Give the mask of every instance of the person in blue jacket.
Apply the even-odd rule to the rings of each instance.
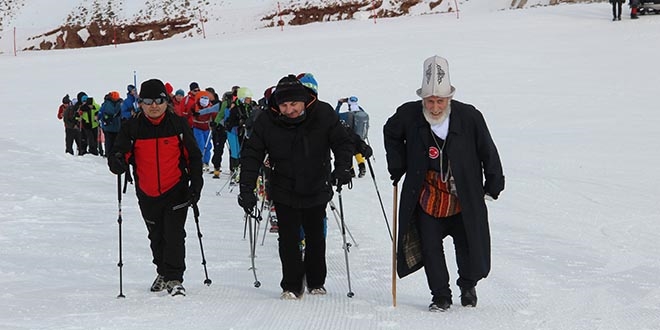
[[[112,150],[114,143],[121,126],[121,106],[123,101],[120,96],[119,92],[113,91],[107,94],[101,107],[98,114],[98,118],[105,137],[105,149],[108,153]]]
[[[127,94],[126,98],[121,105],[121,120],[127,120],[134,116],[139,111],[139,107],[137,105],[137,88],[133,85],[127,85]]]

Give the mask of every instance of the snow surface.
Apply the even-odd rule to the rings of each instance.
[[[654,60],[660,57],[660,16],[610,22],[610,5],[598,3],[455,16],[439,15],[372,21],[353,21],[261,30],[205,39],[181,39],[89,49],[36,52],[0,56],[4,118],[0,124],[0,284],[0,329],[473,329],[660,329],[660,292],[657,281],[660,270],[658,204],[660,116],[656,114],[659,79]],[[476,309],[460,307],[451,239],[445,240],[455,297],[453,306],[447,313],[428,313],[430,297],[423,270],[398,281],[398,306],[391,307],[391,244],[371,177],[356,179],[353,189],[342,192],[347,226],[358,243],[349,252],[353,297],[349,299],[341,235],[331,215],[328,234],[328,296],[306,296],[300,301],[279,301],[280,271],[276,235],[268,233],[263,246],[258,245],[256,261],[261,288],[254,288],[247,241],[243,239],[242,210],[236,205],[236,191],[217,193],[227,179],[213,180],[206,174],[200,221],[211,286],[206,286],[192,211],[188,221],[186,296],[175,298],[147,291],[154,277],[146,233],[132,186],[123,197],[123,291],[127,298],[119,299],[117,202],[116,177],[109,173],[102,157],[65,155],[63,128],[55,116],[62,95],[83,90],[99,99],[112,88],[124,93],[136,70],[139,82],[156,76],[186,90],[191,80],[222,91],[235,84],[252,88],[256,95],[288,73],[314,72],[320,84],[320,98],[334,104],[338,98],[356,94],[371,117],[370,141],[375,151],[374,174],[390,223],[393,198],[382,145],[382,126],[398,105],[413,99],[421,81],[423,59],[436,53],[449,59],[456,99],[473,104],[483,112],[501,154],[508,185],[498,201],[489,203],[493,267],[490,276],[478,283],[479,304]]]

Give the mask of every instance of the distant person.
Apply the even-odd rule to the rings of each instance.
[[[136,87],[131,84],[127,86],[127,92],[126,97],[123,101],[121,105],[121,120],[124,121],[129,119],[135,115],[138,110],[139,112],[139,107],[137,101],[137,96],[138,96]]]
[[[65,110],[71,106],[71,102],[69,94],[66,94],[63,98],[61,104],[58,109],[57,118],[63,121],[65,129],[65,152],[74,155],[72,145],[75,137],[75,133],[73,133],[73,129],[77,131],[75,127],[75,120],[73,125],[69,125],[69,123],[64,116],[65,114]]]
[[[416,91],[421,100],[408,102],[400,106],[384,125],[384,144],[387,154],[388,170],[395,186],[405,173],[399,209],[397,270],[400,277],[404,277],[424,267],[432,298],[429,311],[444,311],[451,307],[452,301],[448,271],[443,246],[443,239],[452,235],[459,275],[456,283],[461,290],[461,305],[476,307],[477,302],[476,287],[478,281],[488,275],[491,266],[489,225],[485,199],[497,199],[504,186],[504,177],[498,152],[481,112],[473,106],[452,99],[455,91],[450,82],[447,60],[437,55],[424,60],[422,87]]]
[[[123,101],[118,91],[112,91],[106,95],[99,111],[99,115],[100,122],[105,138],[105,151],[110,152],[114,146],[114,142],[121,126],[121,105]]]
[[[614,21],[621,20],[622,5],[624,1],[625,0],[610,0],[610,2],[612,5],[613,22]]]
[[[137,198],[141,213],[147,227],[149,240],[157,275],[150,289],[153,293],[166,290],[172,295],[185,295],[185,289],[182,284],[185,268],[185,224],[188,211],[188,205],[197,203],[203,186],[201,153],[192,132],[186,121],[174,113],[167,101],[168,97],[164,84],[159,79],[151,79],[142,83],[139,94],[139,103],[142,110],[133,118],[122,124],[112,151],[108,156],[108,165],[112,173],[119,175],[128,170],[128,164],[132,165]]]
[[[78,113],[80,117],[81,129],[82,127],[81,133],[84,138],[81,140],[83,141],[82,146],[83,154],[89,153],[93,155],[99,155],[98,137],[99,137],[98,133],[99,123],[98,118],[99,104],[95,102],[93,98],[88,96],[85,92],[80,92],[77,96],[79,103]]]
[[[630,0],[629,3],[629,5],[631,9],[631,13],[630,15],[631,19],[639,19],[638,14],[639,0]]]

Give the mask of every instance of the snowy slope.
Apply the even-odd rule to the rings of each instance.
[[[660,176],[657,170],[660,117],[655,110],[660,76],[652,70],[631,69],[630,58],[658,58],[660,49],[648,45],[660,37],[660,20],[654,16],[611,23],[608,3],[477,13],[456,18],[448,15],[423,16],[377,21],[353,21],[252,31],[203,39],[183,39],[87,49],[0,55],[4,119],[0,124],[0,284],[0,329],[433,329],[657,329],[660,322],[660,292],[656,279],[660,270],[659,211],[655,195]],[[188,223],[186,287],[189,296],[180,299],[147,292],[154,275],[146,234],[132,186],[123,198],[123,270],[125,299],[119,299],[117,203],[116,180],[99,157],[64,155],[63,125],[54,117],[62,95],[82,90],[98,98],[113,89],[123,92],[137,70],[138,80],[159,77],[184,90],[192,80],[223,91],[235,84],[250,87],[257,95],[287,73],[314,72],[320,84],[320,98],[333,104],[337,99],[354,93],[371,116],[370,140],[375,149],[375,178],[391,223],[392,196],[380,131],[385,121],[402,102],[416,99],[423,59],[435,53],[448,57],[456,98],[482,109],[501,154],[507,180],[506,191],[490,207],[493,269],[489,277],[478,284],[479,304],[476,309],[461,308],[456,295],[450,312],[436,314],[425,311],[431,297],[422,271],[398,281],[398,307],[390,305],[390,241],[371,177],[356,179],[353,190],[344,190],[342,198],[347,224],[357,243],[349,254],[354,298],[345,297],[348,290],[341,235],[332,216],[329,224],[327,297],[306,296],[302,301],[279,301],[280,272],[276,235],[266,234],[264,245],[258,245],[256,262],[261,288],[254,288],[247,241],[243,240],[242,210],[236,205],[236,192],[219,191],[226,180],[205,179],[200,221],[211,286],[203,285],[204,276],[192,211]],[[453,249],[449,238],[445,243],[456,293]]]

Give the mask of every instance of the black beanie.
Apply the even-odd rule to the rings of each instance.
[[[62,102],[63,104],[67,104],[71,103],[70,96],[67,94],[63,97]]]
[[[164,85],[162,81],[157,79],[151,79],[146,81],[142,82],[139,93],[139,98],[167,98],[167,93]]]
[[[309,100],[310,94],[309,92],[296,77],[295,75],[289,75],[282,78],[278,83],[273,94],[276,105],[286,102],[298,101],[305,102]]]
[[[199,84],[196,82],[191,82],[189,86],[190,91],[192,91],[196,89],[200,89]]]

